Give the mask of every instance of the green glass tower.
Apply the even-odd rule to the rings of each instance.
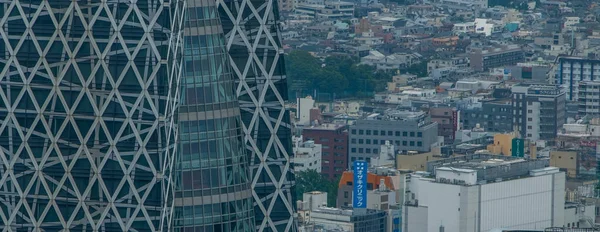
[[[216,1],[187,0],[186,17],[184,29],[184,51],[183,62],[184,66],[181,85],[181,100],[178,119],[179,133],[178,162],[181,178],[177,188],[175,204],[176,212],[175,228],[181,232],[194,231],[255,231],[254,213],[249,161],[244,144],[239,105],[235,91],[235,81],[229,61]]]

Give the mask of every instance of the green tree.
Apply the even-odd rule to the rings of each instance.
[[[328,198],[327,202],[328,206],[336,207],[336,205],[338,182],[331,181],[327,179],[322,175],[315,170],[309,168],[309,170],[297,172],[295,173],[296,183],[296,196],[298,200],[301,200],[303,196],[303,193],[314,191],[328,192]]]

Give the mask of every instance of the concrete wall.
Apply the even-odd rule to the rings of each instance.
[[[487,150],[494,154],[502,155],[507,156],[511,156],[512,154],[512,140],[515,136],[512,134],[498,134],[494,135],[494,143],[489,145],[488,144]]]
[[[437,160],[441,158],[434,156],[435,155],[431,152],[426,152],[428,153],[424,153],[412,155],[397,155],[396,158],[396,165],[397,169],[404,169],[416,171],[426,171],[427,166],[426,164],[428,161]]]
[[[550,166],[558,167],[559,168],[566,171],[568,177],[572,178],[576,177],[578,172],[577,169],[578,165],[577,164],[578,160],[577,155],[577,151],[550,151]]]

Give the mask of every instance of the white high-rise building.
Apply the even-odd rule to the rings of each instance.
[[[471,232],[488,231],[499,228],[506,229],[541,229],[551,227],[563,227],[564,221],[565,173],[554,167],[548,167],[548,160],[527,160],[508,157],[477,154],[429,162],[428,167],[436,171],[430,173],[420,172],[411,175],[407,181],[406,198],[403,211],[403,231],[420,231]]]
[[[322,144],[315,144],[315,142],[311,140],[303,142],[302,136],[298,137],[293,137],[294,144],[293,149],[294,154],[293,161],[293,168],[295,172],[310,170],[314,170],[319,173],[322,171],[322,167],[321,163],[322,157]]]

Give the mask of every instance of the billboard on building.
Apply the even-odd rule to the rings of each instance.
[[[514,138],[512,140],[512,146],[511,148],[513,157],[524,157],[524,139]]]
[[[367,202],[367,161],[358,160],[353,163],[354,168],[353,173],[354,177],[353,200],[353,208],[366,208]]]

